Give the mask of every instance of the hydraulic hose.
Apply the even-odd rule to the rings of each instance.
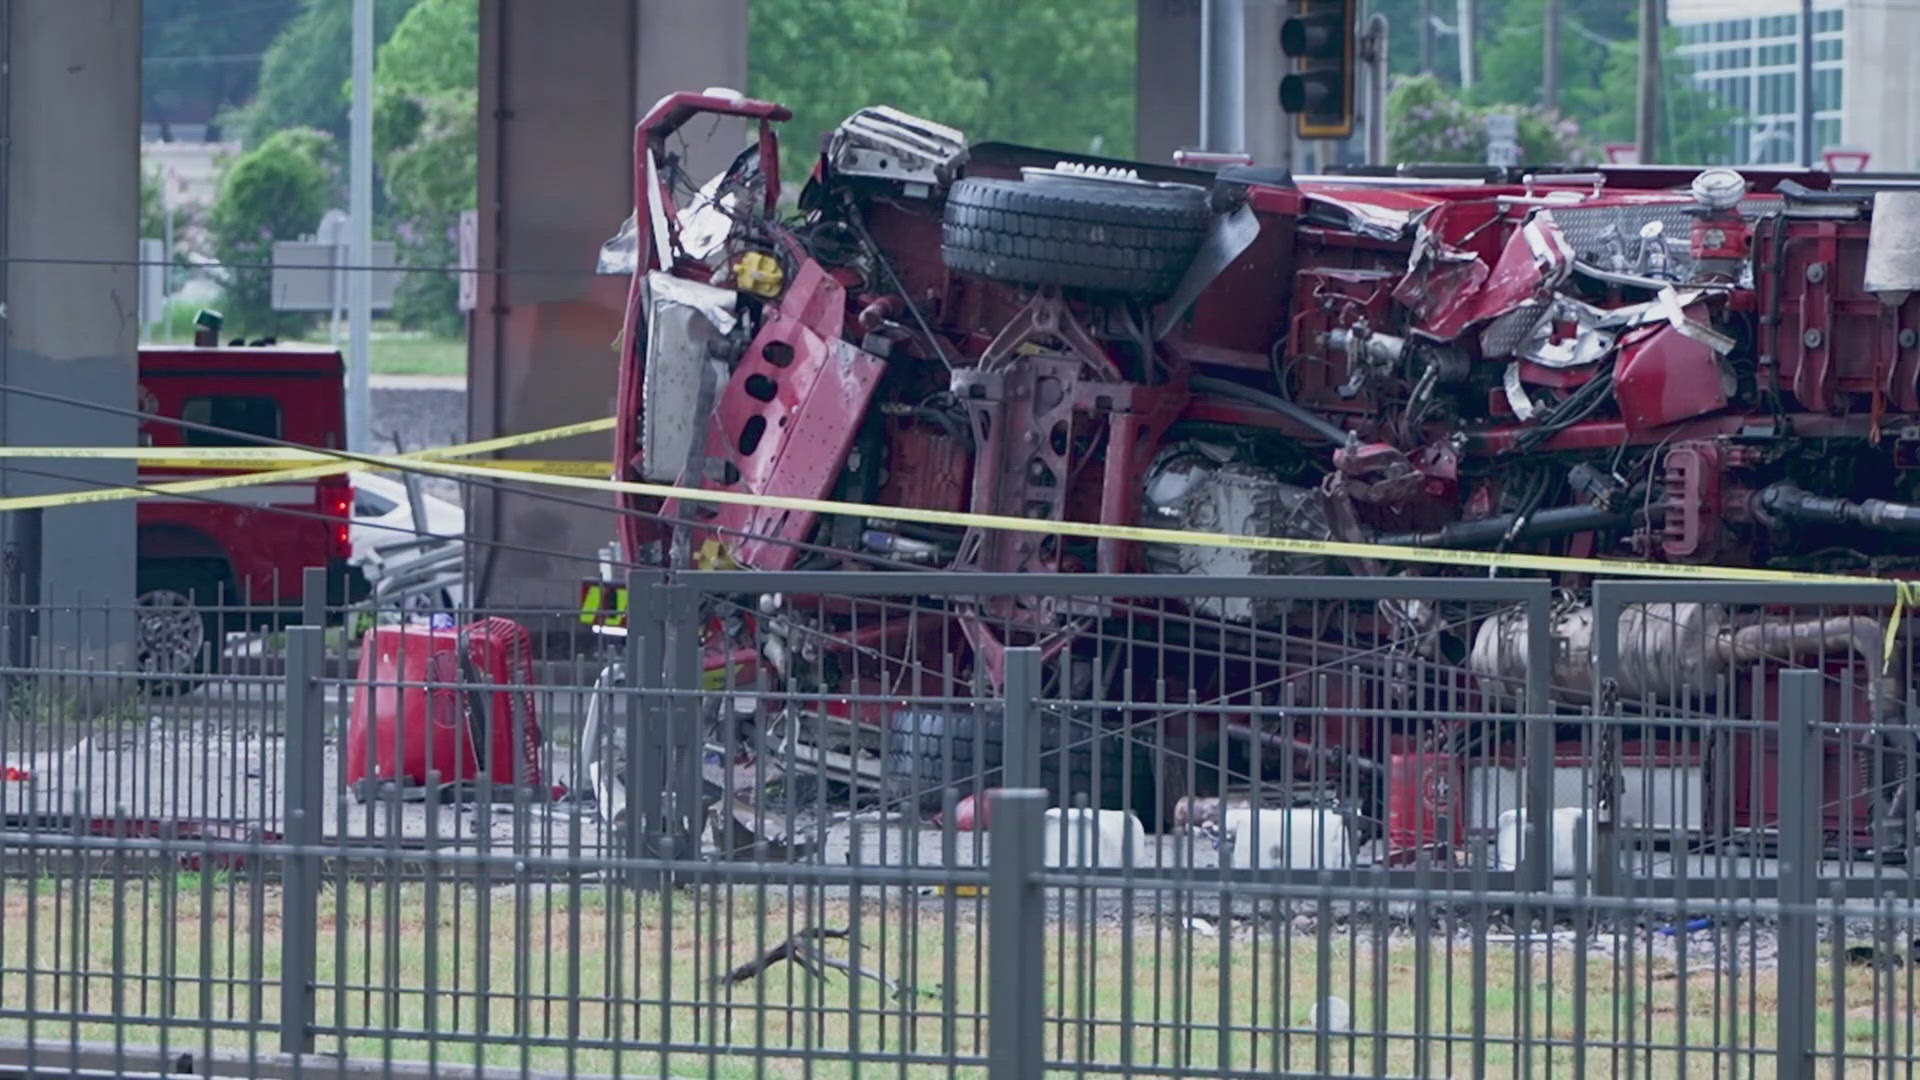
[[[1554,507],[1532,513],[1513,539],[1517,541],[1552,538],[1625,525],[1632,520],[1631,510],[1584,505]],[[1504,540],[1520,514],[1503,514],[1484,519],[1452,524],[1432,532],[1377,537],[1377,542],[1384,545],[1444,548],[1469,548],[1490,547]]]
[[[1190,383],[1193,389],[1235,398],[1273,410],[1313,430],[1337,445],[1345,445],[1352,439],[1350,433],[1312,411],[1273,394],[1224,379],[1207,376],[1192,376]]]

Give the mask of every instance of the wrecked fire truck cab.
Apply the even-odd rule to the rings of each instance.
[[[1458,179],[1299,177],[1265,166],[1205,172],[990,143],[885,107],[863,109],[817,143],[805,131],[785,149],[820,147],[798,192],[782,188],[778,105],[714,90],[664,98],[637,130],[635,215],[604,256],[631,261],[632,282],[618,387],[617,476],[684,488],[915,509],[915,520],[621,495],[625,558],[667,568],[1297,576],[1487,573],[1296,549],[1283,552],[981,527],[978,516],[1383,545],[1901,576],[1920,567],[1920,194],[1832,191],[1823,174],[1644,169]],[[887,695],[997,695],[1009,646],[1040,645],[1057,664],[1060,696],[1195,702],[1157,729],[1151,754],[1126,754],[1130,808],[1161,827],[1180,798],[1231,786],[1220,769],[1168,768],[1169,758],[1209,761],[1224,740],[1276,745],[1301,773],[1357,778],[1342,789],[1376,824],[1392,801],[1394,746],[1445,746],[1434,700],[1406,700],[1384,669],[1328,705],[1408,718],[1390,727],[1208,715],[1205,703],[1277,700],[1254,692],[1405,635],[1430,638],[1422,663],[1451,666],[1454,710],[1510,699],[1529,665],[1524,614],[1445,624],[1431,607],[1374,605],[1350,620],[1280,602],[1197,597],[1115,605],[1037,596],[931,601],[888,619],[845,599],[743,596],[750,619],[712,621],[710,655],[748,658],[778,690],[855,698],[835,714],[881,749],[868,778],[926,809],[999,773],[995,718],[878,704]],[[1884,622],[1866,617],[1761,620],[1699,603],[1630,608],[1621,627],[1623,698],[1670,702],[1763,657],[1841,666],[1864,715],[1904,725],[1906,687],[1881,677]],[[1571,714],[1590,706],[1594,618],[1574,575],[1556,619],[1555,702]],[[748,131],[727,168],[703,184],[688,176],[681,148],[689,120],[734,116]],[[1133,737],[1098,712],[1045,721],[1094,733],[1077,742],[1049,727],[1044,744],[1099,755]],[[1312,647],[1278,660],[1243,644],[1262,633]],[[1192,633],[1141,632],[1144,611],[1178,621]],[[1748,687],[1738,707],[1768,713],[1774,692]]]

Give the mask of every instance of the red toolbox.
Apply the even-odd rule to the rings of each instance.
[[[483,780],[490,782],[492,799],[511,799],[522,789],[538,799],[547,796],[540,765],[541,733],[530,688],[531,638],[525,629],[510,619],[492,618],[455,628],[436,629],[420,625],[378,626],[365,635],[345,740],[345,784],[364,802],[374,786],[396,785],[403,797],[426,798],[429,771],[437,774],[442,795],[479,795]]]

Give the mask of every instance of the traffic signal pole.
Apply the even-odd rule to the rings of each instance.
[[[1238,153],[1245,149],[1245,0],[1203,0],[1201,51],[1201,123],[1204,149],[1216,153]]]
[[[1368,112],[1366,123],[1368,164],[1377,166],[1387,162],[1386,100],[1388,92],[1388,61],[1389,27],[1385,14],[1375,13],[1368,18],[1361,56],[1367,64],[1369,77]]]

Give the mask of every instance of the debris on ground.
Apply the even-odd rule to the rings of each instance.
[[[736,798],[714,800],[708,807],[709,835],[721,859],[782,862],[798,861],[811,855],[819,846],[818,838],[802,838],[796,843],[791,835],[769,836],[755,830],[756,821],[763,828],[772,823],[752,803]]]
[[[731,970],[717,980],[720,985],[734,985],[754,979],[779,962],[788,960],[817,978],[824,978],[822,967],[839,970],[849,975],[872,979],[885,987],[897,1001],[910,993],[924,997],[939,998],[939,991],[917,989],[885,975],[859,966],[856,962],[839,960],[824,953],[819,944],[829,940],[848,940],[850,951],[857,952],[857,946],[852,943],[850,930],[810,927],[795,934],[764,952],[758,957]]]

